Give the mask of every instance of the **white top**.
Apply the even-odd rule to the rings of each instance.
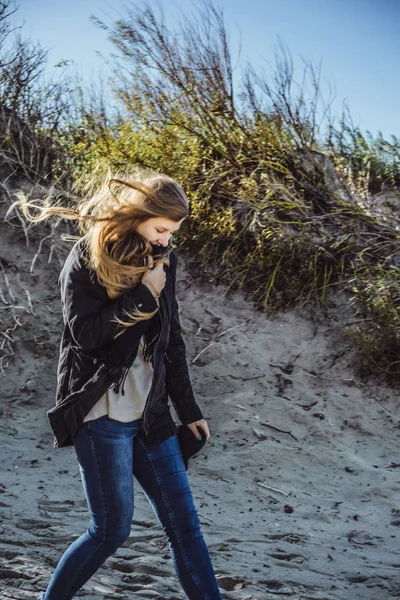
[[[141,418],[148,395],[150,391],[154,371],[152,365],[143,359],[143,336],[140,341],[138,352],[134,362],[128,371],[125,381],[117,394],[111,387],[98,401],[84,419],[84,422],[96,419],[107,414],[112,419],[122,422],[130,422]],[[122,387],[124,388],[124,395],[120,392]]]

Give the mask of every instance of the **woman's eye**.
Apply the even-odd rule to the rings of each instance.
[[[159,229],[157,229],[157,232],[160,233],[164,233],[164,231]]]

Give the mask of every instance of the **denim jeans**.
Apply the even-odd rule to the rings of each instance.
[[[207,547],[204,541],[177,438],[175,435],[158,445],[150,447],[138,435],[139,421],[122,423],[105,416],[82,424],[74,436],[74,446],[78,460],[85,494],[91,517],[88,530],[71,544],[59,561],[42,600],[70,600],[101,566],[127,539],[130,533],[134,507],[134,475],[146,494],[168,539],[174,566],[183,589],[190,600],[221,600]]]

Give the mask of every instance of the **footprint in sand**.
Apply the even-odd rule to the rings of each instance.
[[[8,569],[4,569],[0,568],[0,580],[10,579],[25,580],[30,580],[34,578],[34,576],[30,576],[24,573]]]
[[[17,528],[29,531],[34,531],[37,535],[41,535],[41,530],[51,528],[52,524],[46,521],[35,519],[21,519],[17,521],[16,526]],[[46,535],[48,534],[43,534]]]
[[[265,586],[265,590],[271,594],[275,594],[285,596],[291,596],[296,592],[293,588],[284,583],[274,579],[270,580],[260,580],[259,584],[260,583]]]
[[[273,541],[279,540],[280,541],[285,541],[292,544],[297,544],[306,543],[308,540],[308,536],[300,534],[294,533],[285,533],[281,534],[263,534],[267,539]]]
[[[279,560],[280,561],[290,562],[298,564],[302,564],[308,560],[303,556],[299,554],[292,553],[288,553],[277,551],[279,552],[271,553],[270,555],[271,557]],[[287,566],[286,564],[283,566]]]
[[[75,509],[76,503],[72,500],[57,501],[47,500],[43,500],[38,503],[39,509],[49,512],[68,512]],[[83,502],[85,505],[86,507],[86,502]]]
[[[234,591],[239,590],[245,588],[247,582],[244,578],[237,576],[221,575],[217,574],[216,577],[218,582],[218,586],[226,591]]]
[[[162,568],[158,566],[150,564],[141,564],[140,562],[136,562],[133,558],[130,562],[114,561],[111,564],[111,568],[126,574],[140,575],[161,576],[159,577],[169,576],[172,572],[167,568]]]

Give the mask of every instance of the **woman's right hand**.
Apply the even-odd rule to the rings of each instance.
[[[160,263],[155,267],[145,273],[142,278],[142,283],[147,286],[153,295],[157,298],[159,297],[165,285],[166,281],[166,274],[164,270],[164,263]]]

